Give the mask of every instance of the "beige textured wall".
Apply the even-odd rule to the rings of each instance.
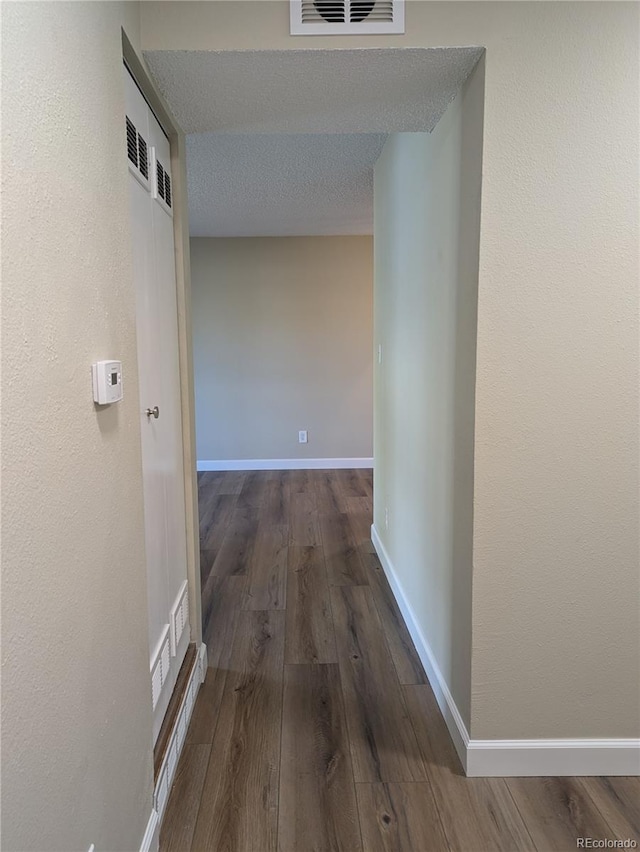
[[[373,248],[370,236],[274,238],[191,239],[191,253],[197,450],[199,460],[293,458],[370,458],[372,454],[372,336]],[[308,444],[298,444],[298,430],[308,430]]]
[[[631,737],[640,735],[640,695],[638,363],[638,137],[639,111],[638,3],[409,2],[406,35],[385,37],[306,38],[288,36],[288,3],[274,2],[144,2],[141,19],[143,49],[309,49],[333,47],[484,45],[487,49],[478,318],[475,449],[471,733],[478,738],[579,737]]]
[[[393,565],[400,584],[467,726],[470,722],[474,403],[483,91],[483,62],[431,133],[394,133],[388,140],[375,168],[375,344],[383,347],[382,364],[375,366],[375,526]],[[385,525],[385,508],[388,512],[388,529]]]
[[[139,39],[136,3],[29,3],[5,3],[2,10],[3,137],[2,320],[2,849],[11,852],[97,849],[130,852],[139,848],[152,806],[151,718],[134,305],[128,226],[128,180],[124,157],[121,23],[134,43]],[[124,401],[98,412],[92,401],[90,364],[101,357],[123,359]]]

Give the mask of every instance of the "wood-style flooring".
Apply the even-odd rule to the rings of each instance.
[[[307,852],[423,852],[445,850],[468,852],[575,850],[577,837],[640,841],[640,778],[465,778],[433,694],[370,541],[372,474],[368,470],[203,473],[199,475],[203,620],[210,665],[195,708],[162,827],[161,852]]]

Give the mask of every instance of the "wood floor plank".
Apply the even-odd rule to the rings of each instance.
[[[329,515],[320,515],[320,522],[321,531],[328,576],[330,585],[366,585],[368,581],[368,576],[349,522],[348,514],[340,513],[336,513]]]
[[[246,580],[244,576],[217,577],[212,575],[203,590],[202,598],[203,616],[203,640],[207,646],[208,656],[208,667],[204,682],[199,691],[187,735],[187,743],[211,743],[215,732],[232,650],[239,609],[244,599]]]
[[[531,777],[527,778],[508,778],[505,782],[537,848],[551,852],[568,852],[576,849],[576,838],[589,837],[599,840],[611,839],[611,830],[585,790],[574,777],[557,777],[551,778]]]
[[[172,790],[162,822],[159,848],[161,852],[183,852],[190,850],[199,809],[202,791],[210,753],[211,744],[197,745],[185,744],[173,780]]]
[[[285,670],[278,845],[279,852],[302,852],[307,849],[319,852],[357,852],[361,851],[360,834],[348,738],[338,669],[338,665],[286,665]]]
[[[352,518],[357,515],[362,517],[358,519],[361,523],[361,528],[363,531],[362,539],[365,540],[370,540],[373,508],[372,500],[370,496],[345,496],[343,499],[347,514]]]
[[[218,485],[217,488],[219,494],[238,495],[241,493],[246,477],[246,473],[241,471],[224,471],[221,480]]]
[[[218,576],[246,575],[251,558],[258,526],[258,509],[240,509],[236,508],[232,512],[232,516],[227,527],[223,540],[210,572]]]
[[[310,547],[290,547],[288,552],[287,596],[285,650],[285,662],[290,664],[303,663],[336,663],[337,659],[330,597],[322,548]]]
[[[207,495],[214,496],[218,496],[224,494],[231,494],[238,495],[242,489],[246,474],[238,471],[213,471],[198,473],[198,482],[199,502],[201,503],[205,500]]]
[[[229,660],[235,628],[237,613],[243,602],[247,578],[243,575],[218,576],[212,573],[203,589],[202,598],[203,626],[203,638],[208,650],[208,666],[213,667],[224,666]]]
[[[316,507],[315,493],[300,492],[296,493],[291,492],[290,497],[289,520],[290,537],[289,542],[291,546],[322,546],[322,541],[318,514]]]
[[[357,469],[341,469],[334,472],[335,478],[341,491],[345,498],[361,498],[367,496],[367,491]]]
[[[313,478],[314,471],[306,470],[293,470],[289,472],[289,487],[291,495],[297,495],[304,494],[313,500],[314,509],[316,506],[316,491],[314,477]]]
[[[362,549],[362,545],[366,545],[366,549],[370,549],[371,543],[371,533],[372,513],[370,509],[366,508],[366,503],[362,503],[369,498],[344,498],[348,509],[347,514],[354,540],[357,546]],[[357,500],[357,506],[353,505]]]
[[[362,468],[357,471],[365,493],[373,500],[373,477],[374,473],[372,469]]]
[[[435,800],[450,847],[457,852],[515,852],[533,852],[535,846],[503,780],[498,778],[469,778],[465,777],[444,721],[430,686],[426,684],[402,688],[424,760]]]
[[[204,682],[200,688],[192,714],[185,742],[189,745],[200,745],[212,743],[218,719],[227,673],[227,669],[208,667]]]
[[[208,505],[206,518],[201,518],[200,525],[200,549],[211,551],[218,551],[220,547],[233,513],[237,500],[237,495],[229,494],[215,495]]]
[[[287,554],[289,534],[288,526],[264,526],[260,524],[255,538],[255,542],[248,568],[247,584],[242,608],[248,610],[284,610],[286,601],[287,569]]]
[[[239,616],[219,719],[211,750],[192,846],[192,850],[232,850],[236,852],[272,852],[276,849],[278,793],[284,652],[284,613],[280,611],[262,612],[243,611]]]
[[[640,848],[640,777],[621,777],[586,777],[577,779],[579,784],[588,794],[611,829],[611,835],[613,839],[623,840],[627,839],[634,840]]]
[[[198,491],[199,501],[211,492],[216,493],[216,483],[223,477],[223,472],[215,471],[197,472]]]
[[[258,509],[262,504],[268,483],[267,475],[268,471],[249,471],[245,473],[245,478],[239,493],[238,498],[237,507],[243,509]]]
[[[331,597],[337,648],[344,694],[355,778],[356,782],[397,781],[426,781],[426,775],[417,741],[400,692],[400,687],[385,641],[371,590],[367,587],[331,587]]]
[[[320,514],[330,514],[343,513],[346,509],[343,493],[339,486],[335,477],[335,471],[316,471],[316,476],[314,479],[317,507]]]
[[[375,783],[375,784],[356,784],[358,807],[362,832],[364,852],[431,852],[444,852],[449,849],[429,783]]]
[[[369,582],[381,621],[387,643],[400,683],[405,684],[423,684],[428,682],[419,657],[384,573],[381,563],[375,553],[363,553],[362,557],[367,567]]]
[[[211,573],[211,570],[218,554],[219,550],[208,551],[201,548],[200,553],[200,575],[201,589],[203,589]]]
[[[289,521],[290,503],[288,482],[281,477],[269,480],[264,488],[259,511],[259,518],[262,523],[266,525],[279,526],[287,525]]]

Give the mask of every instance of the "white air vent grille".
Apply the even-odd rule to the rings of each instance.
[[[139,133],[138,136],[138,151],[139,167],[140,171],[145,178],[148,178],[148,152],[147,143]]]
[[[185,580],[181,587],[170,614],[171,636],[171,649],[172,655],[176,655],[185,631],[189,632],[189,614],[188,591],[187,581]]]
[[[158,159],[156,165],[156,191],[158,196],[163,199],[165,198],[165,175],[163,167]]]
[[[128,155],[128,159],[137,167],[138,163],[137,140],[137,132],[135,126],[127,116],[126,118],[127,149]]]
[[[168,168],[160,161],[154,148],[155,175],[154,188],[154,197],[168,213],[171,213],[172,203],[172,188],[171,177]]]
[[[388,34],[404,33],[404,0],[290,0],[291,35]]]
[[[170,666],[170,644],[169,625],[166,625],[156,651],[151,661],[152,701],[154,711],[161,694],[163,686],[169,676]]]
[[[127,153],[130,171],[134,174],[142,185],[148,188],[149,169],[148,146],[146,141],[138,131],[135,125],[127,115],[126,120]]]
[[[169,745],[165,754],[154,793],[154,802],[158,817],[162,820],[163,813],[172,784],[186,735],[196,695],[203,680],[206,669],[206,648],[201,646],[198,658],[191,672],[190,679],[169,741]]]

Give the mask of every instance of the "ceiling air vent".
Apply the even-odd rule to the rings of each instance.
[[[290,0],[291,35],[390,34],[404,33],[404,0]]]

